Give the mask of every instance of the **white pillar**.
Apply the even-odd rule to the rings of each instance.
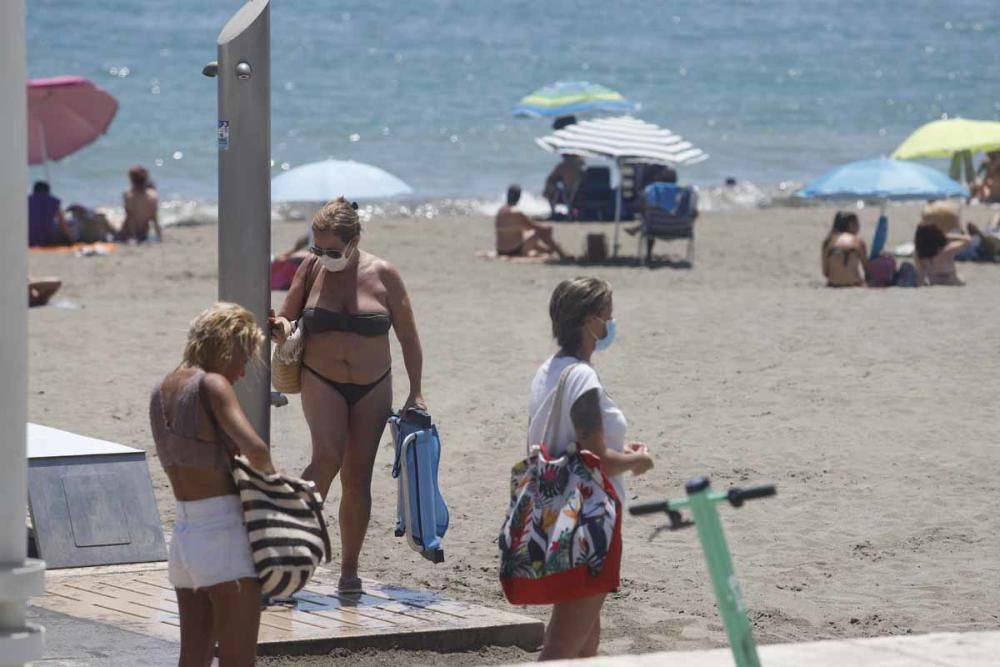
[[[25,560],[27,543],[25,523],[27,494],[26,445],[27,394],[27,151],[25,19],[24,0],[3,0],[0,4],[0,117],[3,121],[0,131],[0,208],[5,213],[0,229],[0,301],[4,310],[0,323],[0,379],[3,389],[0,393],[0,665],[17,665],[42,658],[43,647],[43,629],[26,624],[26,599],[44,592],[44,563]]]

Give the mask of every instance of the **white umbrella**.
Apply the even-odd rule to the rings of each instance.
[[[273,178],[271,182],[272,202],[325,202],[342,195],[349,200],[378,200],[412,194],[412,188],[397,177],[375,166],[352,161],[326,160],[296,167]]]
[[[665,164],[672,166],[696,164],[707,159],[708,154],[669,130],[630,116],[619,116],[583,121],[565,127],[548,136],[537,138],[535,142],[545,150],[562,154],[573,154],[614,160],[618,166],[631,162],[645,162]],[[614,244],[615,255],[618,248],[618,235],[621,213],[621,187],[619,187],[616,205]]]

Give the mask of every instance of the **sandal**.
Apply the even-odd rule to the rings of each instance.
[[[351,594],[358,595],[363,593],[363,583],[360,577],[354,576],[341,576],[339,579],[337,588],[339,593],[346,594]]]

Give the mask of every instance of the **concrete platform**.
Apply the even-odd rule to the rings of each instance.
[[[465,651],[488,646],[517,646],[534,651],[541,643],[544,624],[532,618],[449,599],[431,593],[365,580],[365,595],[341,595],[336,592],[336,573],[321,568],[306,589],[296,596],[295,607],[271,606],[262,613],[258,652],[262,655],[324,654],[334,649],[397,648],[412,650]],[[173,647],[169,658],[175,661],[179,630],[175,592],[168,582],[164,562],[153,565],[115,566],[47,572],[46,594],[31,603],[45,617],[49,611],[71,625],[73,618],[88,625],[96,624],[127,633],[141,643],[166,642]],[[111,655],[128,647],[108,646],[103,649]]]
[[[1000,631],[960,633],[941,633],[844,640],[835,640],[803,643],[766,645],[758,648],[761,663],[766,667],[994,667],[1000,664]],[[585,660],[555,661],[547,665],[568,667],[732,667],[734,663],[729,648],[700,651],[666,652],[633,656],[601,657]]]

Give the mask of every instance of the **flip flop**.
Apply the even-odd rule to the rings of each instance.
[[[351,594],[358,595],[363,593],[363,583],[359,576],[347,577],[341,576],[338,582],[338,592],[345,594]]]

